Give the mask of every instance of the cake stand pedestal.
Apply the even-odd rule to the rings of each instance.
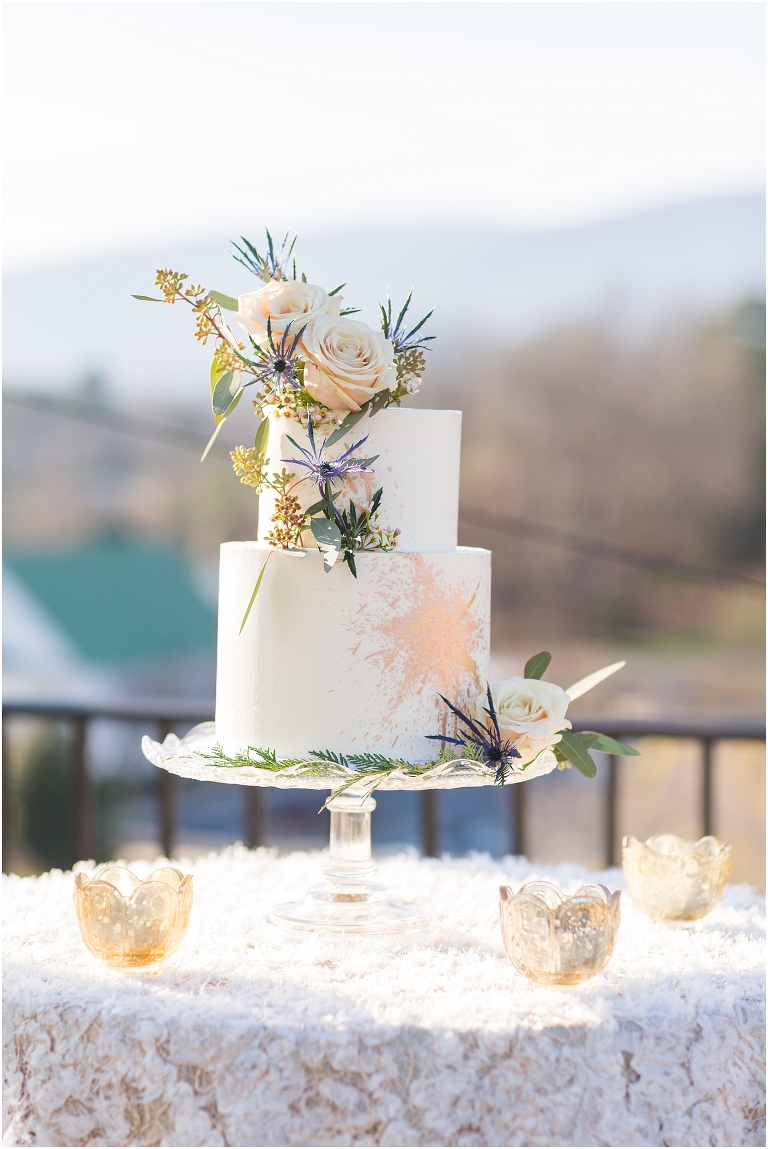
[[[328,802],[330,813],[330,839],[329,862],[323,869],[327,879],[312,886],[303,901],[275,906],[269,917],[269,923],[290,933],[300,935],[319,932],[338,935],[353,934],[375,935],[388,934],[404,935],[420,933],[429,928],[429,915],[418,906],[396,901],[387,888],[374,880],[378,867],[371,855],[371,814],[377,804],[370,795],[349,790]]]
[[[250,765],[235,768],[221,765],[212,753],[217,742],[214,722],[197,725],[182,739],[170,733],[161,744],[146,736],[142,740],[142,750],[149,761],[172,774],[197,780],[239,785],[326,790],[345,789],[327,802],[331,815],[329,861],[324,868],[325,880],[315,884],[301,901],[275,906],[267,921],[296,938],[315,932],[331,935],[408,936],[430,930],[430,917],[423,908],[396,900],[388,889],[374,881],[378,865],[371,856],[371,814],[377,805],[371,794],[374,787],[384,790],[422,790],[494,785],[495,769],[466,759],[440,762],[417,774],[398,768],[383,778],[367,775],[350,766],[334,765],[319,775],[316,763],[296,763],[274,771],[255,761]],[[521,773],[510,775],[507,785],[550,773],[557,765],[554,754],[547,749]]]

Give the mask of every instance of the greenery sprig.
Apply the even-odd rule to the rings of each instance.
[[[289,232],[283,239],[279,252],[275,248],[269,229],[265,229],[267,241],[266,255],[262,256],[251,242],[244,237],[240,237],[245,247],[241,248],[236,242],[232,241],[232,245],[239,254],[233,256],[236,261],[266,283],[287,278],[286,269],[290,262],[297,239],[296,234],[288,245]],[[296,279],[296,265],[294,259],[292,279]],[[306,283],[306,277],[302,275],[302,281]]]
[[[425,351],[430,349],[425,345],[436,337],[424,335],[414,338],[431,317],[434,309],[430,310],[414,327],[407,331],[404,322],[412,300],[413,293],[412,289],[394,322],[392,316],[392,301],[388,293],[386,305],[380,304],[381,325],[384,336],[392,341],[397,369],[397,388],[391,392],[387,406],[393,403],[398,405],[403,397],[417,390],[426,366]]]
[[[425,776],[438,767],[448,765],[470,774],[492,777],[494,772],[478,759],[474,747],[467,746],[461,756],[451,749],[443,749],[437,759],[421,763],[414,763],[377,754],[342,754],[328,750],[310,751],[308,759],[278,759],[274,750],[248,746],[246,750],[230,755],[225,754],[221,745],[217,743],[209,753],[201,754],[202,758],[219,767],[235,769],[249,767],[267,770],[273,773],[288,772],[297,777],[339,779],[342,783],[333,789],[326,803],[351,788],[360,787],[371,793],[394,773],[399,771],[406,777],[417,778]]]

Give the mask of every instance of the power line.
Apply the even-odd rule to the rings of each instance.
[[[664,556],[650,554],[588,537],[565,528],[560,528],[497,512],[461,504],[460,517],[465,524],[551,546],[592,558],[618,562],[654,573],[666,571],[697,580],[734,581],[761,588],[765,587],[764,580],[738,572],[678,561]],[[86,422],[132,437],[166,444],[170,441],[181,447],[199,451],[206,445],[209,437],[207,433],[75,399],[32,392],[5,392],[3,402],[82,422]]]
[[[205,447],[211,435],[177,424],[171,424],[144,416],[140,416],[81,400],[38,393],[3,392],[3,404],[10,404],[77,421],[94,424],[133,437],[166,444],[170,441],[198,451]]]
[[[733,580],[764,588],[766,583],[758,578],[733,571],[714,568],[699,564],[680,562],[664,556],[650,554],[587,537],[573,531],[462,504],[460,508],[460,517],[467,525],[527,539],[585,555],[589,557],[619,562],[653,572],[666,571],[677,573],[689,578],[715,580]]]

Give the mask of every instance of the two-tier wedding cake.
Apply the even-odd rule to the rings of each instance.
[[[269,549],[266,537],[274,510],[274,491],[260,494],[258,542],[228,542],[221,549],[216,727],[223,749],[230,754],[248,746],[273,747],[281,758],[304,758],[313,750],[332,748],[346,753],[365,751],[422,762],[435,752],[425,736],[445,730],[449,713],[439,697],[441,693],[468,710],[488,680],[490,613],[490,551],[457,546],[461,413],[457,411],[402,410],[394,408],[364,420],[333,446],[338,457],[365,433],[364,455],[377,457],[368,474],[354,476],[356,489],[343,492],[365,506],[381,487],[380,520],[399,529],[396,549],[356,554],[356,579],[340,562],[327,574],[319,549],[274,554],[242,633],[240,624]],[[271,463],[298,455],[292,440],[309,450],[307,431],[292,419],[270,417],[267,457]],[[304,510],[316,500],[315,487],[308,480],[295,489]]]
[[[430,339],[422,330],[431,313],[411,326],[410,294],[398,312],[382,304],[380,331],[352,317],[357,309],[342,306],[341,286],[328,291],[299,274],[288,237],[278,249],[268,232],[264,254],[244,238],[234,256],[260,283],[237,298],[189,284],[187,275],[164,269],[156,274],[162,300],[191,306],[200,343],[214,342],[210,398],[217,427],[202,459],[249,387],[259,421],[253,443],[231,451],[235,473],[259,498],[258,540],[224,543],[221,550],[215,743],[193,763],[194,770],[238,767],[253,772],[253,784],[388,786],[518,781],[572,764],[593,777],[592,747],[622,754],[628,749],[593,732],[570,733],[567,704],[623,664],[614,664],[565,690],[541,679],[551,659],[546,651],[528,660],[522,676],[489,685],[490,551],[457,546],[461,412],[401,409],[401,401],[418,390]],[[233,334],[225,312],[248,340]]]

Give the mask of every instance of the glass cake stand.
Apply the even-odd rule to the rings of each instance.
[[[324,867],[325,879],[312,886],[300,902],[276,905],[269,916],[269,923],[297,937],[317,932],[332,935],[419,935],[430,929],[430,914],[419,906],[398,900],[388,888],[374,881],[378,866],[371,853],[371,815],[376,806],[371,791],[445,789],[494,784],[494,769],[465,759],[442,763],[416,777],[396,770],[383,779],[362,775],[352,767],[338,767],[333,774],[308,776],[298,766],[275,771],[254,767],[221,767],[208,757],[217,741],[214,722],[205,722],[193,728],[182,740],[170,733],[162,744],[146,736],[142,740],[143,755],[153,764],[181,777],[231,784],[335,791],[346,785],[348,789],[327,801],[330,812],[330,845],[328,862]],[[550,773],[557,765],[553,752],[545,751],[520,774],[509,776],[507,785]]]

